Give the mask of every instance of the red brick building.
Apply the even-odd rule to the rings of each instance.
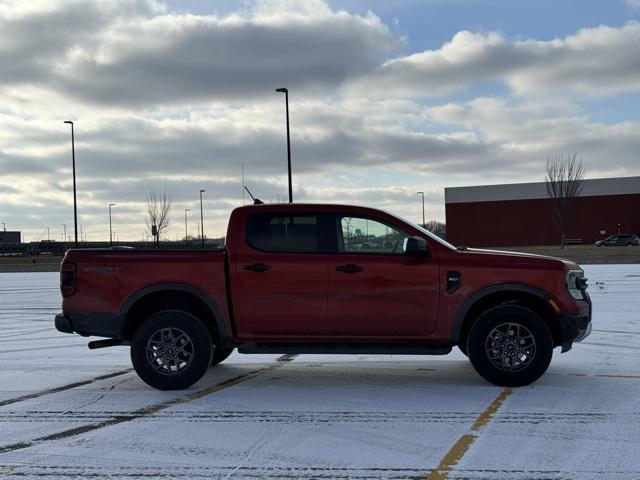
[[[447,240],[454,244],[475,247],[554,245],[560,243],[560,233],[555,220],[552,200],[548,196],[544,182],[531,183],[445,188],[445,199]],[[575,199],[574,207],[566,234],[568,239],[580,239],[585,243],[592,243],[615,233],[631,233],[640,235],[640,177],[623,177],[586,180],[580,197]]]

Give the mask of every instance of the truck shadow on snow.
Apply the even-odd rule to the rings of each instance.
[[[435,361],[426,359],[412,360],[390,357],[378,360],[368,357],[342,361],[331,360],[325,361],[293,361],[282,367],[259,373],[241,384],[244,389],[267,390],[276,390],[280,388],[293,389],[307,389],[315,387],[329,389],[352,387],[414,388],[419,387],[432,388],[436,386],[483,386],[495,388],[480,377],[466,359],[452,359],[448,361]],[[190,390],[206,388],[220,382],[221,378],[232,378],[242,375],[242,371],[251,370],[251,364],[239,363],[235,364],[231,361],[212,369]]]

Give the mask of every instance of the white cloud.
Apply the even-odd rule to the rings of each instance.
[[[361,78],[352,85],[352,91],[365,90],[383,96],[419,96],[441,94],[478,84],[484,81],[502,81],[518,94],[532,94],[551,91],[567,91],[594,96],[612,95],[622,92],[640,90],[640,51],[637,47],[640,42],[640,23],[630,22],[619,28],[605,26],[583,29],[572,35],[548,41],[526,39],[510,40],[495,32],[485,33],[457,32],[449,43],[436,50],[430,50],[390,60],[379,66],[373,74]]]
[[[14,4],[0,9],[0,29],[6,42],[0,52],[0,61],[3,65],[0,79],[5,87],[17,84],[44,86],[67,97],[91,104],[126,107],[139,106],[155,108],[159,105],[230,100],[241,101],[273,93],[273,89],[285,84],[300,94],[336,88],[349,78],[372,69],[381,54],[397,52],[403,43],[373,14],[362,16],[331,10],[323,1],[285,2],[261,2],[254,8],[222,16],[165,13],[155,4],[125,0],[97,3],[75,0],[54,4],[42,9],[17,9]]]
[[[253,106],[220,108],[215,112],[199,112],[179,118],[150,118],[132,114],[113,114],[87,115],[76,120],[76,151],[83,176],[97,179],[107,175],[121,179],[141,175],[214,175],[220,178],[238,177],[241,161],[256,175],[274,175],[280,172],[285,151],[284,121],[281,102]],[[408,130],[397,124],[393,114],[384,114],[382,105],[377,113],[364,117],[340,102],[333,105],[317,101],[292,104],[292,119],[296,122],[292,132],[292,145],[296,172],[300,174],[324,172],[330,169],[379,168],[410,166],[424,171],[443,171],[450,162],[469,163],[479,156],[487,153],[487,147],[471,132],[428,133]],[[0,115],[0,158],[5,167],[0,173],[0,177],[17,172],[39,172],[40,177],[60,175],[67,167],[69,152],[69,136],[67,127],[52,119],[17,119],[10,115]]]
[[[519,102],[512,104],[505,99],[491,98],[480,98],[464,104],[451,104],[426,109],[426,116],[432,120],[476,132],[480,138],[499,152],[504,164],[512,163],[507,175],[521,174],[535,168],[542,172],[542,161],[548,156],[558,153],[575,152],[584,159],[588,175],[592,177],[618,175],[628,175],[637,172],[637,153],[640,149],[640,124],[632,122],[624,122],[608,125],[590,120],[587,116],[563,112],[561,107],[541,109],[539,105]]]

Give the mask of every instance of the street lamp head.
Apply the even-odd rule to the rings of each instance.
[[[286,88],[279,88],[275,90],[276,92],[283,93],[288,93],[288,89]]]
[[[65,121],[62,123],[69,124],[73,125],[73,122],[71,121]]]
[[[185,212],[189,212],[192,210],[190,209],[185,209]]]
[[[416,194],[424,194],[424,192],[416,192]]]
[[[109,206],[116,206],[116,204],[114,203],[109,203]]]
[[[206,191],[202,189],[201,188],[200,193],[205,193]]]

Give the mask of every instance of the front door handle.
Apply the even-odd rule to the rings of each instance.
[[[271,269],[271,267],[272,266],[261,263],[256,263],[252,264],[244,265],[244,270],[246,270],[256,272],[263,272],[267,271]]]
[[[345,264],[347,265],[342,265],[336,266],[336,271],[338,271],[346,273],[355,273],[363,271],[363,267],[355,264]]]

